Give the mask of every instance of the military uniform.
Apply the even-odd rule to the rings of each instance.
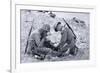
[[[61,39],[59,45],[57,46],[59,54],[59,56],[63,54],[69,49],[70,51],[69,52],[70,54],[74,54],[74,51],[76,47],[75,42],[76,44],[76,39],[73,37],[75,37],[71,30],[69,28],[65,27],[64,30],[61,31]]]
[[[43,28],[42,29],[36,30],[31,33],[31,35],[29,36],[29,39],[28,39],[28,48],[27,48],[27,52],[28,54],[34,54],[42,57],[51,52],[51,49],[44,47],[44,43],[46,41],[46,38],[45,38],[46,36],[45,37],[41,35],[42,30],[45,30],[46,29],[47,30],[43,25]],[[47,28],[48,26],[46,25]],[[45,29],[44,29],[45,28]],[[49,29],[50,30],[50,29]]]

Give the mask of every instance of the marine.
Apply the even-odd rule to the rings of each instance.
[[[28,41],[27,54],[30,55],[30,54],[34,55],[38,55],[41,60],[42,60],[46,57],[44,56],[47,55],[47,54],[52,52],[52,49],[48,48],[53,45],[50,45],[50,41],[49,41],[46,39],[48,31],[49,33],[50,31],[50,25],[46,24],[44,24],[43,27],[32,32],[30,36]],[[46,43],[48,44],[45,44]],[[54,48],[54,47],[53,46],[53,48]]]
[[[56,32],[60,31],[61,33],[61,38],[60,42],[57,46],[56,49],[58,52],[58,57],[63,57],[67,51],[67,54],[76,55],[76,54],[78,50],[77,46],[76,45],[76,41],[75,37],[73,33],[68,27],[64,27],[61,23],[62,22],[58,22],[54,27],[54,28]]]

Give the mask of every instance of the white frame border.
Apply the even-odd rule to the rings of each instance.
[[[16,33],[15,35],[16,29],[15,25],[16,21],[16,20],[15,16],[16,18],[15,12],[16,14],[15,10],[16,12],[16,5],[24,5],[22,4],[17,4],[13,3],[10,5],[14,7],[11,7],[11,71],[12,73],[16,72],[23,71],[22,69],[21,71],[21,66],[18,68],[17,69],[15,62],[16,64],[16,59],[15,55],[16,57],[16,52],[14,52],[16,47],[15,43],[16,44],[15,40],[16,38]],[[81,67],[94,66],[96,65],[96,59],[95,61],[96,57],[95,51],[93,48],[92,51],[94,53],[90,54],[93,56],[91,61],[87,61],[89,62],[85,61],[82,62],[82,60],[81,63],[83,63],[83,65],[77,65],[76,64],[78,64],[79,62],[77,61],[72,61],[71,62],[71,63],[68,61],[67,60],[68,63],[66,67],[65,63],[66,65],[66,62],[62,61],[64,62],[54,62],[55,63],[51,62],[52,63],[51,64],[49,64],[47,62],[45,65],[50,66],[48,68],[44,67],[39,67],[35,68],[34,66],[34,68],[32,67],[30,71],[32,71],[32,69],[37,70],[35,71],[40,70],[45,70],[50,68],[52,70],[57,68],[58,69],[63,69],[64,67],[68,68],[72,68],[73,66],[73,68],[77,67],[77,68]],[[53,5],[49,5],[46,7],[56,7],[60,8],[58,7],[65,8],[74,8],[83,9],[87,9],[91,10],[91,14],[92,18],[93,21],[89,23],[91,23],[90,30],[90,32],[93,32],[89,34],[93,36],[91,37],[92,41],[91,45],[93,45],[92,48],[96,45],[94,45],[95,41],[94,42],[95,38],[94,40],[95,35],[95,31],[94,27],[95,29],[94,23],[95,25],[95,17],[92,15],[95,15],[95,7],[93,6],[86,6],[82,5],[84,6],[74,5],[62,5],[64,6],[60,5],[55,5],[57,6]],[[29,6],[29,5],[36,6],[45,6],[47,5],[42,5],[30,4],[25,4]],[[35,64],[40,66],[44,66],[44,64],[44,63],[35,63]],[[27,68],[27,66],[25,70],[24,68],[24,70],[29,71]],[[72,63],[76,65],[74,65],[70,65],[72,62],[74,62]],[[22,65],[22,67],[25,67],[26,63],[25,65]],[[53,66],[51,65],[52,64],[55,65],[57,66]],[[59,67],[59,63],[60,63],[60,66],[62,67]],[[28,67],[30,65],[29,63]]]

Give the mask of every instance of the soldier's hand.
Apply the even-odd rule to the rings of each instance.
[[[46,37],[47,36],[47,32],[45,31],[42,33],[43,37]]]

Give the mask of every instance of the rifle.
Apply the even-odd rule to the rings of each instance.
[[[68,27],[72,32],[74,35],[74,39],[76,39],[76,36],[73,30],[69,25],[64,18],[62,18]]]
[[[32,31],[33,20],[32,22],[31,20],[32,24],[28,35],[27,43],[26,41],[25,53],[23,54],[26,54],[28,45],[28,40],[30,35]],[[28,22],[28,21],[27,20],[27,22]]]

